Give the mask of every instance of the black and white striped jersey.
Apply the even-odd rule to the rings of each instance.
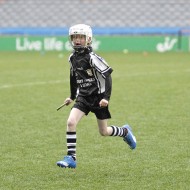
[[[109,100],[109,98],[111,94],[111,79],[110,81],[112,71],[113,71],[111,67],[107,64],[105,60],[93,52],[89,49],[85,49],[84,53],[79,53],[75,52],[69,56],[70,67],[70,83],[71,95],[71,99],[75,99],[77,95],[82,96],[87,96],[99,94],[105,94],[105,98]]]

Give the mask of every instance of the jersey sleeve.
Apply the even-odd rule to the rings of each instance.
[[[74,71],[72,64],[71,59],[72,54],[71,54],[68,60],[70,64],[70,97],[73,101],[76,97],[77,93],[77,84]]]
[[[73,68],[71,60],[71,58],[73,54],[71,54],[68,59],[68,61],[70,65],[70,72],[73,76]]]
[[[75,100],[77,93],[77,88],[76,77],[75,79],[74,75],[70,74],[70,98],[73,100]]]
[[[108,100],[109,101],[111,96],[112,88],[112,79],[110,74],[107,78],[106,76],[105,82],[105,86],[104,99]]]
[[[92,66],[93,67],[101,74],[103,78],[105,78],[109,76],[113,71],[113,70],[102,57],[99,56],[94,53],[90,53],[90,62]]]

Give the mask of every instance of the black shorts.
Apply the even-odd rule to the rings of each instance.
[[[110,119],[111,117],[111,115],[109,111],[108,106],[106,107],[101,107],[99,106],[99,102],[103,99],[103,95],[102,94],[98,94],[98,95],[87,96],[87,97],[78,96],[73,107],[78,109],[85,113],[87,116],[89,112],[93,112],[96,115],[97,119],[103,120],[104,119]]]

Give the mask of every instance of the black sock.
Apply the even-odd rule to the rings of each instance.
[[[75,161],[76,159],[76,138],[77,140],[76,136],[76,132],[68,132],[66,133],[67,147],[67,155],[68,155],[72,156]]]

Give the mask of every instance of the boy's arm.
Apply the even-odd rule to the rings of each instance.
[[[105,98],[108,102],[110,100],[112,88],[112,80],[111,75],[110,75],[106,77],[105,82],[105,87],[104,100]]]
[[[110,95],[111,97],[112,85],[112,80],[111,75],[110,75],[106,77],[105,80],[105,90],[103,99],[99,102],[100,107],[107,107],[109,103]]]
[[[77,91],[77,84],[76,79],[74,73],[70,73],[70,99],[75,100]]]

